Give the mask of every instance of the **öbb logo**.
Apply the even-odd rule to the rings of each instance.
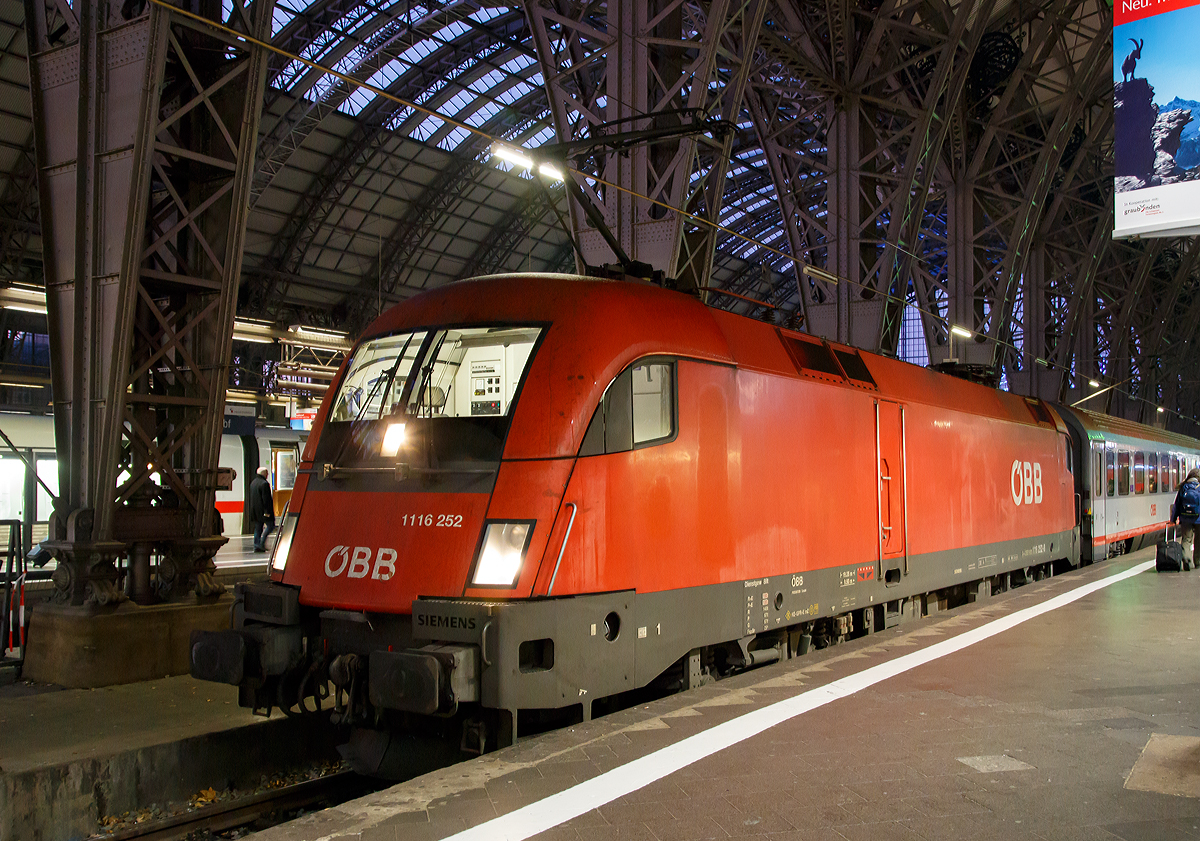
[[[372,551],[370,547],[358,546],[354,547],[338,545],[334,547],[327,556],[325,562],[325,572],[328,577],[335,578],[345,572],[347,577],[356,579],[365,578],[370,571],[372,579],[386,581],[395,575],[395,563],[398,556],[396,550],[384,547],[379,549],[375,556],[373,568],[371,563]]]
[[[1039,504],[1043,499],[1042,472],[1040,463],[1023,462],[1018,459],[1013,461],[1010,473],[1010,488],[1014,502],[1018,505]]]

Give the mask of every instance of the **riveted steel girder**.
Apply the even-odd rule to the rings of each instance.
[[[56,599],[74,604],[109,604],[122,600],[113,561],[130,551],[132,594],[140,600],[195,592],[213,594],[211,556],[224,541],[214,507],[222,413],[230,361],[232,328],[266,61],[264,52],[161,5],[117,2],[66,4],[26,0],[33,100],[61,490],[51,522],[49,546],[57,556]],[[273,0],[259,0],[249,9],[236,1],[227,24],[260,40],[269,33]],[[148,569],[151,551],[160,555],[154,583]]]
[[[741,96],[764,7],[756,0],[713,0],[706,2],[613,0],[601,5],[561,0],[526,0],[524,5],[533,34],[559,143],[567,146],[580,196],[570,204],[570,216],[581,250],[580,264],[595,265],[618,262],[621,257],[646,264],[673,277],[679,274],[685,220],[671,208],[699,211],[711,219],[718,214],[728,156],[728,143],[710,123],[719,118],[735,124],[741,111]],[[698,235],[685,255],[690,286],[707,286],[709,234]],[[621,135],[632,138],[640,133],[647,139],[614,149]],[[604,233],[589,221],[586,203],[607,229]],[[711,155],[700,156],[701,138],[713,150]]]

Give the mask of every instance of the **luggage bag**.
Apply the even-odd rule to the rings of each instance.
[[[1176,540],[1169,539],[1171,530],[1169,527],[1165,539],[1158,541],[1156,553],[1156,572],[1177,572],[1192,568],[1191,562],[1185,563],[1183,557],[1182,544]]]

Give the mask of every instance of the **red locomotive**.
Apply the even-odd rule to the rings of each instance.
[[[1046,404],[703,306],[694,298],[643,283],[522,274],[464,281],[418,296],[381,315],[354,348],[316,418],[272,563],[271,583],[240,586],[233,630],[194,639],[193,675],[238,685],[243,706],[309,708],[329,681],[337,688],[336,719],[357,726],[460,731],[463,748],[478,751],[510,741],[533,711],[564,710],[586,720],[596,703],[657,682],[687,688],[722,673],[872,631],[1081,561],[1081,509],[1086,508],[1088,415],[1071,419]],[[1194,459],[1195,448],[1178,439],[1175,452]]]

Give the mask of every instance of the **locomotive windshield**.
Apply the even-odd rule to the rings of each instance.
[[[534,345],[541,332],[540,328],[473,327],[397,334],[363,342],[351,361],[337,397],[331,421],[371,421],[398,415],[417,417],[471,417],[507,415]]]
[[[476,326],[422,330],[394,334],[363,341],[349,362],[318,446],[317,459],[339,466],[368,462],[402,462],[435,470],[459,462],[499,461],[516,394],[543,329],[535,326]]]

